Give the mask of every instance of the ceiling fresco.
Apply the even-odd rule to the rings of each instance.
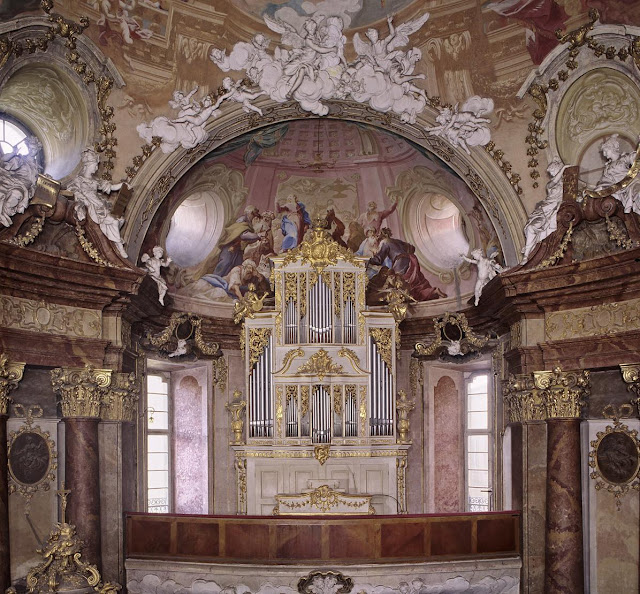
[[[485,212],[463,181],[436,159],[421,152],[405,140],[372,127],[335,120],[306,120],[277,125],[236,139],[205,158],[176,185],[157,214],[143,252],[157,244],[164,245],[173,261],[166,272],[170,293],[192,300],[229,302],[244,294],[250,282],[269,292],[269,257],[297,247],[316,216],[328,217],[332,238],[368,260],[369,303],[380,303],[388,276],[401,275],[417,302],[470,293],[475,281],[475,270],[464,263],[461,254],[478,247],[489,252],[497,250],[498,241]]]

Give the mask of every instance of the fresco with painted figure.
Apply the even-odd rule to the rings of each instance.
[[[170,294],[197,301],[230,302],[242,296],[251,282],[259,293],[269,291],[270,257],[293,249],[303,241],[315,216],[326,217],[331,239],[367,260],[369,304],[384,304],[390,277],[399,277],[416,302],[472,294],[477,271],[460,256],[477,247],[489,252],[500,251],[496,236],[484,209],[462,180],[441,162],[398,136],[368,126],[334,120],[316,119],[279,124],[236,139],[214,151],[176,185],[155,218],[148,240],[164,245],[173,262],[165,270]]]

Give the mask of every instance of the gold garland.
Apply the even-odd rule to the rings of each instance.
[[[102,266],[109,267],[115,267],[111,263],[104,259],[99,252],[86,236],[82,227],[79,222],[76,222],[75,231],[81,246],[83,250],[93,261]]]
[[[36,216],[30,225],[29,229],[24,234],[14,237],[6,242],[20,247],[24,247],[32,243],[37,238],[44,228],[44,216]]]
[[[564,256],[572,237],[573,231],[573,221],[570,221],[569,226],[561,242],[555,252],[533,269],[536,270],[543,269],[554,265],[560,259]]]

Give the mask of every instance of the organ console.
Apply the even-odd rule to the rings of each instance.
[[[236,459],[238,499],[238,514],[271,514],[279,499],[306,493],[311,485],[325,480],[339,486],[338,491],[348,495],[370,495],[372,508],[378,513],[406,513],[406,499],[404,479],[408,445],[398,442],[396,422],[396,324],[392,314],[380,311],[369,311],[365,305],[366,259],[358,257],[332,240],[321,221],[316,221],[306,240],[294,249],[274,257],[271,279],[275,294],[275,309],[261,311],[243,319],[242,338],[246,368],[246,437],[243,445],[232,444]]]

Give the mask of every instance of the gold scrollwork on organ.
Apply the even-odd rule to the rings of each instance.
[[[276,495],[295,495],[308,490],[308,481],[331,480],[345,493],[372,496],[372,506],[380,513],[392,513],[407,506],[395,504],[404,495],[397,490],[397,457],[406,457],[406,445],[398,445],[396,394],[396,322],[388,312],[367,310],[365,303],[366,276],[364,259],[356,256],[333,241],[324,227],[316,222],[307,240],[294,250],[273,258],[272,283],[275,293],[275,307],[271,310],[267,307],[244,319],[242,329],[247,381],[245,437],[231,446],[247,463],[241,477],[246,483],[246,499],[239,503],[239,513],[272,513]],[[323,465],[312,454],[318,446],[331,448],[331,454]],[[355,447],[359,455],[349,453]]]

